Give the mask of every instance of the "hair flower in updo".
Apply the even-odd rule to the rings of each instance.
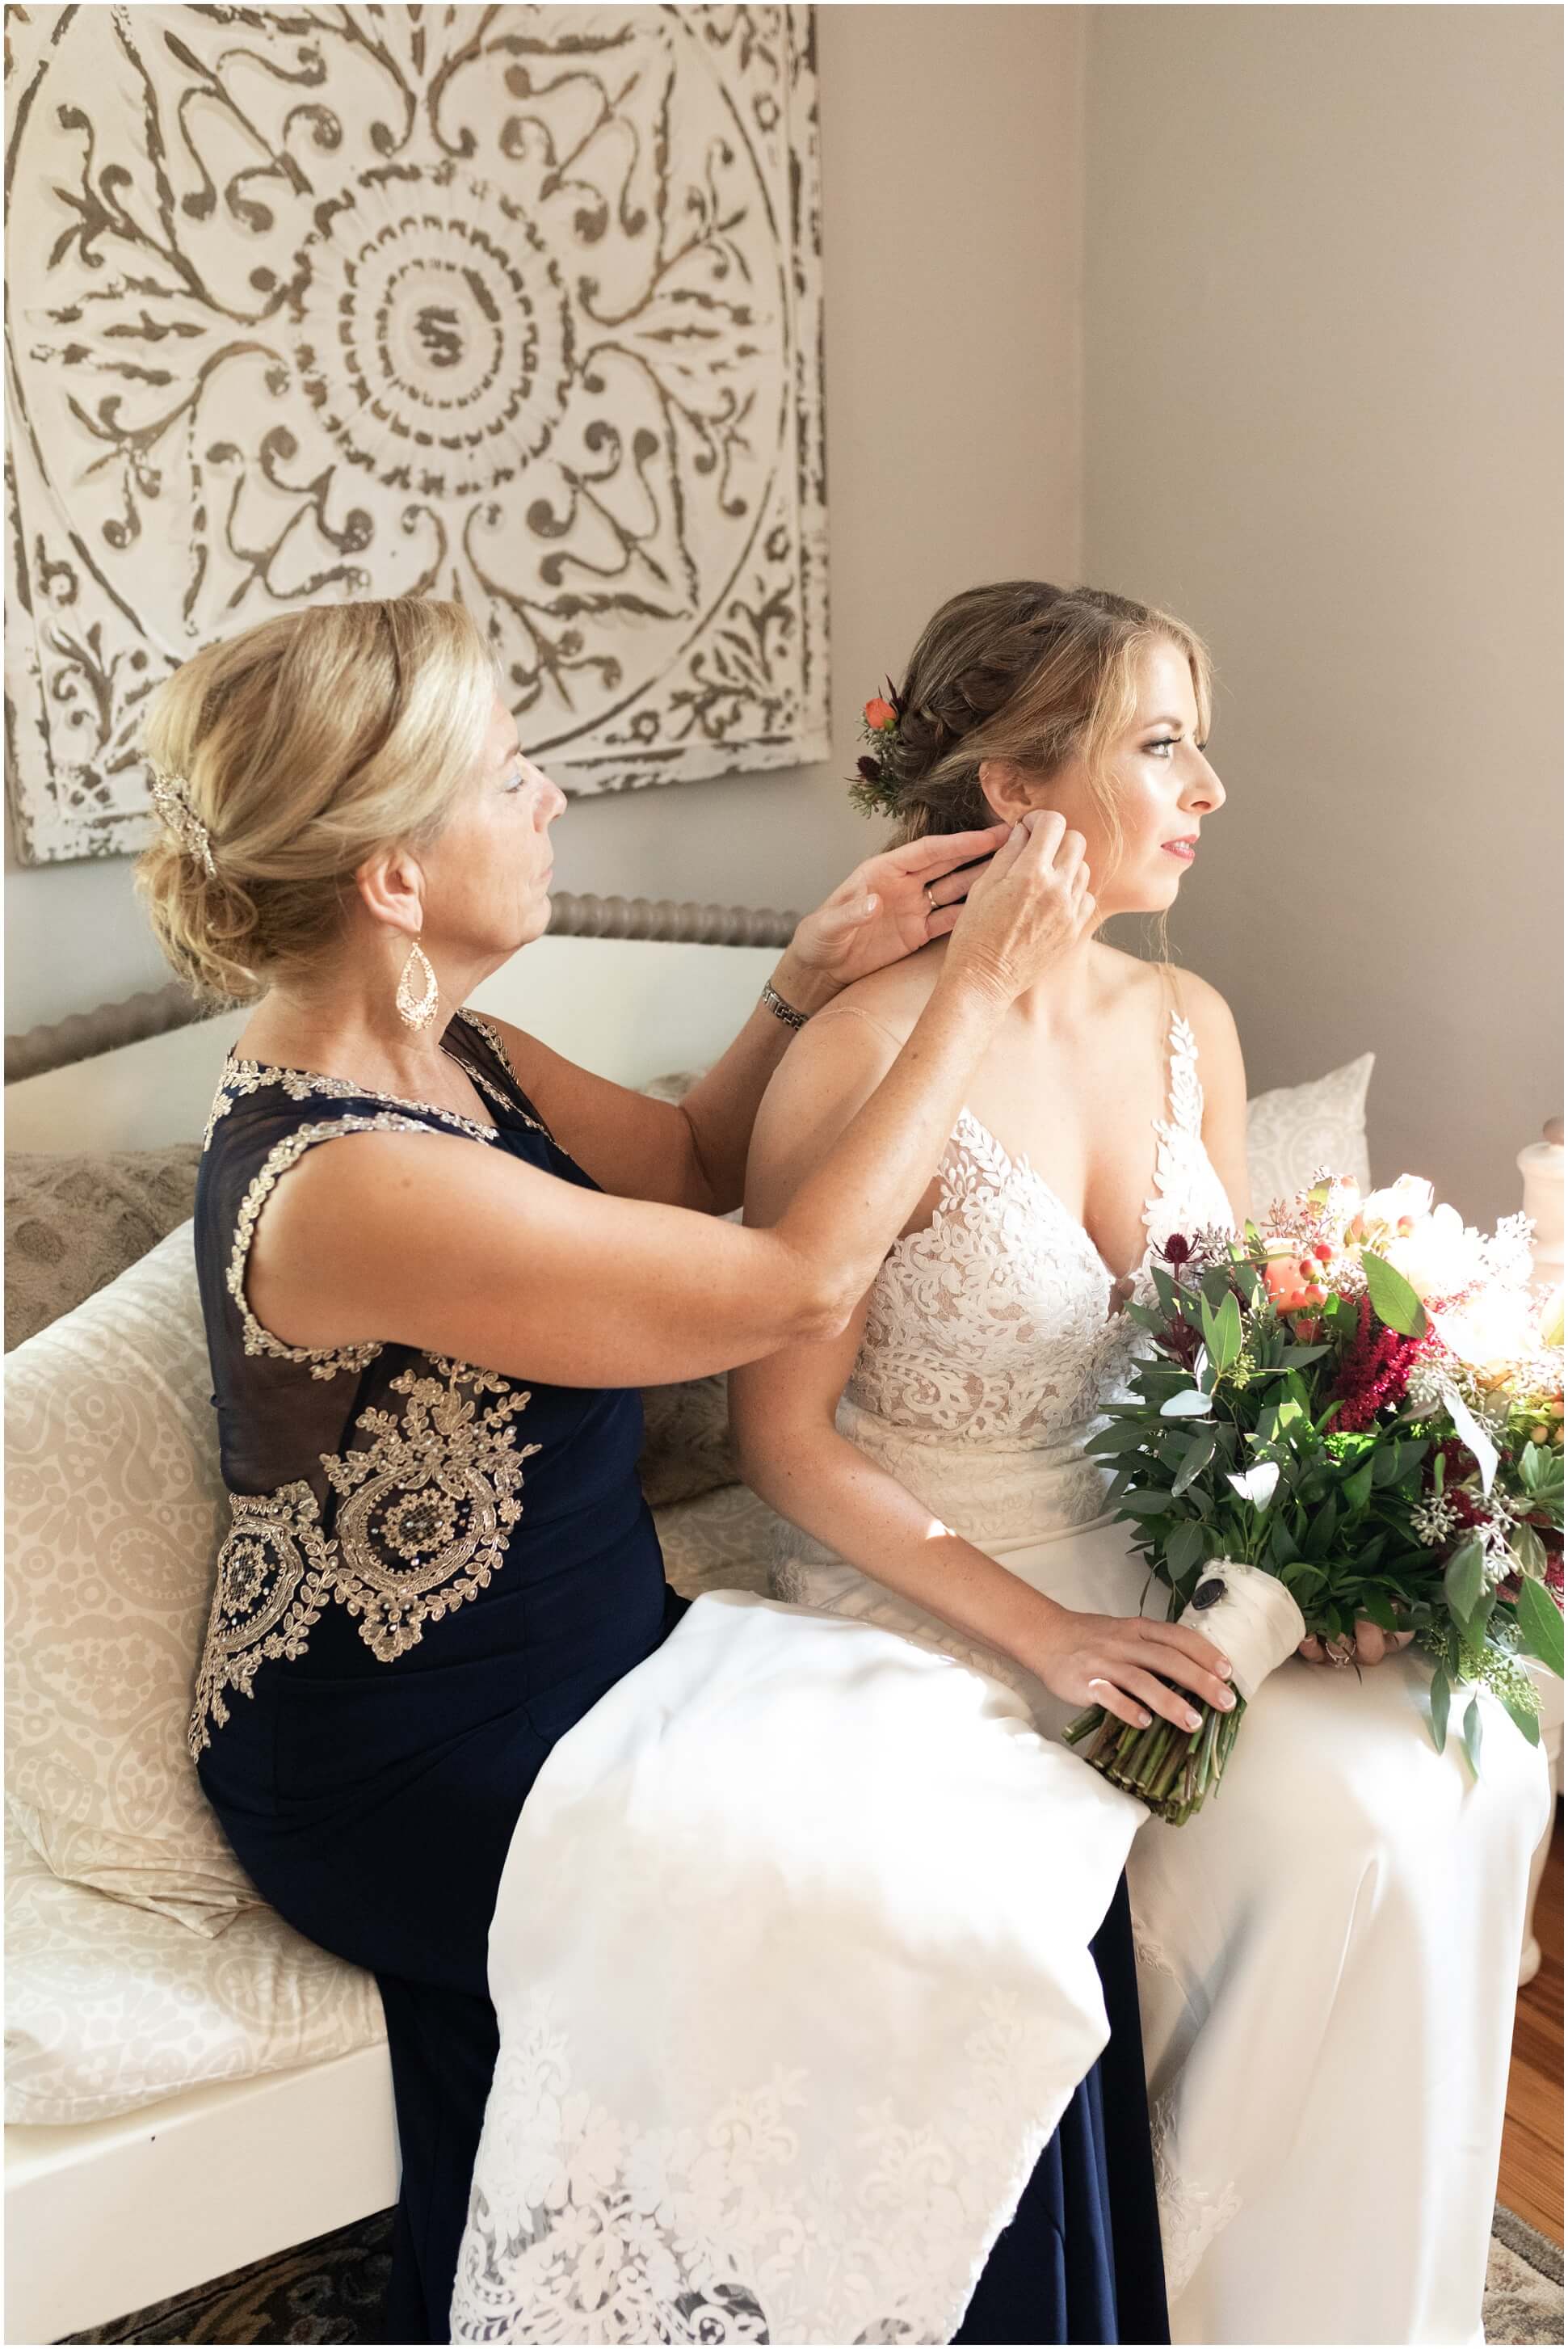
[[[872,750],[857,761],[857,775],[850,786],[851,800],[864,815],[891,815],[897,812],[898,786],[884,766],[882,755],[895,739],[903,710],[896,690],[889,678],[885,696],[875,696],[863,706],[861,731]]]

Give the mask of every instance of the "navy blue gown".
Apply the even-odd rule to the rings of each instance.
[[[315,1350],[285,1346],[255,1322],[243,1289],[249,1240],[271,1189],[315,1142],[368,1130],[456,1133],[584,1187],[595,1187],[543,1128],[486,1023],[460,1014],[443,1040],[486,1102],[493,1124],[359,1090],[344,1081],[230,1059],[215,1104],[196,1192],[196,1249],[232,1526],[222,1550],[190,1736],[202,1784],[235,1851],[265,1899],[309,1939],[376,1975],[386,2011],[403,2168],[387,2339],[409,2344],[449,2340],[448,2312],[499,2032],[487,1989],[487,1939],[501,1870],[521,1808],[552,1744],[665,1638],[685,1604],[666,1587],[657,1534],[636,1478],[643,1418],[636,1391],[531,1385],[390,1343]],[[1114,2035],[1072,2104],[983,2274],[958,2339],[975,2342],[1164,2342],[1167,2337],[1129,1922],[1122,1890],[1095,1945]],[[410,1257],[421,1245],[417,1216],[406,1234]]]

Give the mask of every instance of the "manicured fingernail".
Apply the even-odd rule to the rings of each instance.
[[[1140,1712],[1136,1717],[1136,1725],[1141,1728],[1148,1728],[1150,1724],[1150,1717],[1147,1713]]]
[[[1233,1692],[1228,1689],[1222,1691],[1216,1702],[1221,1709],[1229,1710],[1233,1708],[1235,1702],[1235,1698]]]
[[[1200,1716],[1190,1710],[1183,1714],[1183,1725],[1190,1731],[1196,1731],[1200,1726]]]
[[[1221,1676],[1228,1679],[1232,1676],[1233,1668],[1230,1661],[1222,1657],[1218,1660],[1216,1670]]]

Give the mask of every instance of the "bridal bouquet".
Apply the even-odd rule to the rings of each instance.
[[[1511,1216],[1484,1237],[1411,1175],[1363,1197],[1352,1181],[1326,1175],[1237,1238],[1221,1232],[1170,1239],[1151,1274],[1157,1303],[1127,1308],[1153,1342],[1088,1448],[1115,1467],[1108,1498],[1170,1596],[1170,1612],[1214,1640],[1232,1658],[1237,1704],[1226,1714],[1190,1699],[1202,1721],[1191,1733],[1161,1718],[1141,1731],[1096,1707],[1064,1733],[1093,1765],[1173,1824],[1190,1818],[1217,1785],[1256,1686],[1311,1633],[1343,1658],[1362,1616],[1387,1632],[1408,1630],[1432,1661],[1431,1729],[1441,1752],[1456,1688],[1490,1687],[1524,1736],[1538,1743],[1537,1699],[1522,1655],[1563,1671],[1563,1371],[1562,1298],[1532,1284],[1528,1217]],[[1480,1768],[1482,1715],[1472,1693],[1461,1729],[1471,1768]]]

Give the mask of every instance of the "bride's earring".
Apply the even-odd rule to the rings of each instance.
[[[438,1008],[438,986],[433,968],[416,937],[412,942],[396,992],[396,1008],[400,1018],[410,1030],[428,1030],[436,1019]],[[417,974],[420,991],[415,992]]]

